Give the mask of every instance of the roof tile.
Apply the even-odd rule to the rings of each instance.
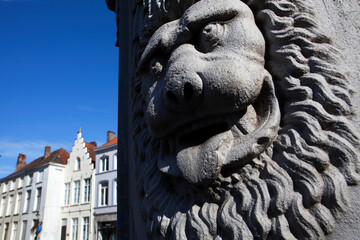
[[[102,147],[113,144],[117,143],[117,139],[119,139],[117,137],[112,140],[106,143],[99,147]]]
[[[34,160],[28,164],[27,164],[20,170],[15,172],[11,174],[4,178],[12,177],[11,176],[16,174],[17,173],[25,171],[29,171],[36,168],[46,164],[51,163],[67,164],[67,159],[68,159],[70,155],[67,151],[62,148],[58,149],[58,150],[51,152],[49,156],[45,158],[43,156]]]

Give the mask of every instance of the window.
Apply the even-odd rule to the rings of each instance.
[[[107,206],[108,204],[108,182],[101,182],[100,185],[100,198],[99,200],[100,206]]]
[[[10,195],[9,202],[9,203],[7,207],[6,215],[8,216],[10,215],[12,210],[13,210],[13,205],[14,195]]]
[[[21,205],[22,198],[21,200],[22,196],[22,194],[20,191],[17,195],[16,205],[15,207],[14,214],[19,214]]]
[[[74,170],[77,171],[81,169],[81,161],[79,157],[77,157],[75,163],[75,165]]]
[[[70,183],[65,183],[65,188],[64,201],[64,205],[69,205],[70,201]]]
[[[31,195],[31,190],[28,190],[26,193],[26,197],[24,205],[24,209],[23,213],[27,213],[29,211],[29,207]]]
[[[25,240],[27,228],[27,222],[25,219],[22,223],[21,238],[21,240]]]
[[[113,182],[113,205],[117,205],[117,180],[116,178]]]
[[[6,240],[8,237],[9,223],[5,223],[4,233],[3,237],[4,235],[3,239]]]
[[[5,208],[6,204],[6,197],[5,195],[2,199],[1,203],[0,216],[4,216],[6,207]]]
[[[34,234],[35,233],[39,226],[39,221],[40,220],[36,219],[34,220],[33,221],[33,222],[31,230]]]
[[[36,192],[36,196],[34,208],[35,211],[39,211],[40,209],[41,202],[41,198],[42,188],[40,188],[42,187],[38,188]]]
[[[15,181],[13,180],[14,181],[10,181],[9,184],[9,191],[15,190],[14,189]]]
[[[116,152],[113,156],[113,167],[114,165],[113,169],[116,170],[117,168],[117,154]]]
[[[38,182],[42,182],[43,181],[43,177],[44,173],[43,171],[44,170],[38,172]]]
[[[78,220],[77,218],[73,218],[72,221],[72,229],[71,240],[78,240]]]
[[[85,179],[84,182],[84,197],[83,202],[90,202],[90,196],[91,184],[90,179]]]
[[[109,159],[109,157],[104,155],[104,156],[100,158],[100,172],[103,172],[108,171]]]
[[[74,181],[74,191],[73,200],[73,204],[77,204],[79,203],[80,191],[80,181]]]
[[[16,240],[17,238],[16,237],[18,225],[18,222],[14,222],[12,228],[12,233],[11,238],[12,240]]]
[[[33,176],[31,173],[29,176],[28,174],[27,185],[31,185],[32,184],[32,180]]]
[[[89,217],[84,217],[83,220],[83,232],[82,234],[83,238],[81,239],[85,240],[89,240]]]
[[[61,234],[60,238],[61,240],[65,240],[66,239],[66,235],[67,229],[66,231],[67,227],[67,220],[65,217],[63,220],[62,218],[61,230]]]
[[[19,178],[18,180],[18,184],[17,188],[21,188],[23,185],[23,178]]]

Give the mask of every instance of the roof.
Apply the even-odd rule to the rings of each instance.
[[[22,172],[26,172],[39,167],[45,165],[49,163],[67,164],[67,160],[70,156],[70,155],[67,151],[62,148],[59,149],[50,153],[50,155],[46,158],[43,156],[34,160],[28,164],[27,164],[20,170],[15,172],[11,174],[4,178],[8,178],[18,173]]]
[[[95,162],[96,156],[95,158],[96,154],[94,150],[94,149],[98,147],[94,145],[89,143],[85,142],[85,147],[87,148],[87,152],[88,152],[92,160],[92,162]]]
[[[106,143],[99,147],[102,147],[110,145],[117,143],[117,139],[119,139],[117,137],[112,140]]]

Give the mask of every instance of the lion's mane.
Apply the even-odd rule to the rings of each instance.
[[[147,227],[149,238],[190,239],[265,239],[320,239],[332,231],[336,219],[348,206],[348,186],[359,183],[358,138],[350,120],[352,111],[350,99],[351,95],[350,84],[342,70],[340,54],[331,44],[330,38],[321,33],[315,21],[310,0],[244,0],[253,11],[258,26],[266,39],[266,68],[272,75],[281,109],[281,124],[277,139],[270,148],[249,164],[228,176],[221,176],[209,186],[193,186],[181,179],[170,178],[157,169],[157,152],[159,148],[159,142],[151,138],[146,123],[144,112],[144,102],[141,96],[141,76],[135,75],[132,82],[132,118],[133,124],[132,133],[136,155],[135,161],[138,190],[142,199],[142,215]],[[148,0],[134,3],[134,24],[138,30],[133,31],[134,55],[134,67],[151,35],[161,25],[179,17],[195,1],[184,1]]]

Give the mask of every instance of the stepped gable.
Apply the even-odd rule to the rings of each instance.
[[[89,143],[85,142],[85,147],[87,148],[87,152],[88,152],[93,163],[95,162],[96,158],[96,154],[94,150],[96,147],[97,149],[96,143],[94,142]]]

